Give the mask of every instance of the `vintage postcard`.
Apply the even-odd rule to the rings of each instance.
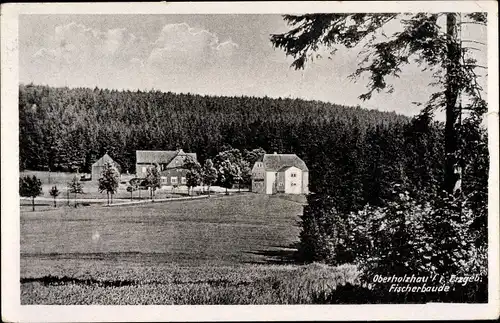
[[[228,321],[415,319],[491,319],[499,316],[498,87],[498,5],[495,1],[321,2],[105,3],[6,4],[1,6],[2,66],[2,320],[13,322],[132,321]]]

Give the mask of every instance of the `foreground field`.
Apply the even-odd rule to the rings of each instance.
[[[74,209],[57,209],[52,211],[26,212],[21,213],[21,253],[23,257],[61,259],[113,259],[126,262],[133,261],[156,263],[173,263],[188,265],[201,265],[206,264],[223,265],[239,263],[266,263],[274,260],[279,261],[290,252],[288,248],[297,241],[299,230],[297,224],[298,216],[302,211],[302,205],[295,202],[253,194],[212,198],[208,200],[183,201],[151,204],[129,207],[106,208],[98,206]]]
[[[329,267],[292,265],[295,244],[298,238],[299,229],[297,222],[302,211],[302,204],[280,198],[253,194],[244,194],[203,200],[149,204],[131,207],[104,208],[99,206],[83,208],[21,213],[21,287],[23,304],[198,304],[303,303],[313,302],[319,290],[335,288],[334,283],[354,280],[357,274],[353,268],[333,269]],[[321,277],[342,277],[326,283]]]
[[[324,303],[324,298],[339,286],[347,283],[354,284],[358,283],[358,273],[353,265],[334,268],[317,264],[305,266],[285,265],[196,266],[192,267],[179,266],[174,264],[165,264],[155,265],[134,263],[118,264],[113,261],[98,261],[90,263],[84,260],[41,260],[38,269],[33,273],[29,270],[25,271],[21,280],[21,296],[22,304],[67,304],[90,305],[105,304],[110,305],[209,304],[305,304]],[[43,269],[49,265],[51,270]]]

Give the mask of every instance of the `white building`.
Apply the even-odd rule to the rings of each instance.
[[[275,154],[266,154],[253,165],[252,172],[252,191],[256,193],[267,194],[285,193],[286,194],[308,194],[309,173],[308,169],[303,160],[294,154]]]

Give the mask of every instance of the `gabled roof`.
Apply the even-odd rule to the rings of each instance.
[[[95,166],[104,166],[105,164],[109,162],[110,163],[113,165],[116,165],[115,161],[106,153],[102,157],[93,164],[92,163],[93,168]]]
[[[197,159],[196,153],[186,153],[182,150],[168,151],[150,151],[136,150],[136,163],[145,163],[152,164],[157,163],[168,164],[177,156],[191,156],[194,160],[198,160]]]
[[[279,172],[283,172],[293,167],[296,167],[294,166],[285,166],[281,168],[277,171]]]
[[[266,154],[262,156],[262,158],[257,161],[263,162],[266,171],[281,171],[285,167],[289,167],[293,166],[298,168],[304,171],[308,171],[307,167],[303,160],[299,158],[296,154],[278,154]]]

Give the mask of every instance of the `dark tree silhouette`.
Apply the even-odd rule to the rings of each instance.
[[[53,197],[54,201],[54,207],[58,206],[56,204],[56,200],[57,196],[61,193],[60,192],[57,188],[58,187],[54,185],[49,192],[52,197]]]
[[[27,197],[31,197],[32,203],[32,211],[35,211],[35,203],[34,201],[36,197],[42,194],[42,184],[40,179],[33,175],[34,176],[27,176],[20,178],[19,185],[19,190],[20,196]]]
[[[119,184],[119,175],[116,169],[111,163],[107,162],[105,165],[100,178],[99,179],[99,184],[98,189],[100,193],[107,192],[107,204],[110,205],[110,194],[111,196],[111,204],[112,202],[113,196],[117,191]]]
[[[322,46],[330,48],[333,55],[337,46],[342,45],[348,48],[363,46],[363,54],[358,67],[352,76],[356,78],[367,72],[369,76],[368,91],[359,97],[364,100],[370,99],[374,91],[386,90],[390,92],[394,91],[394,87],[386,82],[388,77],[398,77],[402,67],[414,61],[424,69],[433,69],[436,86],[442,85],[431,96],[422,113],[429,114],[440,107],[446,110],[445,140],[445,159],[443,189],[451,194],[461,191],[462,162],[463,154],[460,144],[460,132],[463,110],[471,111],[470,118],[478,119],[487,111],[487,105],[481,94],[482,88],[478,83],[476,74],[477,62],[470,54],[471,50],[467,47],[462,47],[462,41],[458,32],[463,18],[475,23],[486,25],[486,14],[482,13],[465,14],[455,13],[415,13],[409,14],[387,13],[361,13],[341,14],[311,14],[298,16],[288,15],[283,17],[293,28],[288,32],[271,36],[271,41],[275,47],[280,48],[295,59],[291,66],[297,69],[303,68],[308,60],[312,60],[316,51]],[[383,27],[393,20],[399,20],[403,30],[386,36]],[[444,16],[447,21],[444,29],[439,24],[438,19]],[[466,96],[468,100],[459,99]]]

